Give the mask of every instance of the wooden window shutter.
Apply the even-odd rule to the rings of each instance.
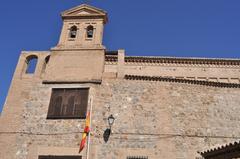
[[[48,118],[53,118],[57,116],[61,115],[62,109],[62,104],[63,100],[62,97],[62,92],[64,91],[60,90],[56,89],[57,90],[53,89],[50,102],[49,107],[48,114]]]
[[[54,102],[54,106],[53,104],[54,110],[54,115],[58,116],[61,115],[62,109],[62,97],[61,96],[57,96]]]
[[[74,114],[73,109],[74,111],[74,102],[75,96],[70,96],[68,99],[67,103],[66,114],[65,115],[70,117],[71,116],[75,115]]]
[[[76,101],[75,106],[74,115],[79,116],[81,118],[86,118],[86,114],[88,102],[88,99],[89,89],[85,88],[86,89],[81,89],[76,96]]]
[[[57,89],[53,89],[49,106],[48,114],[47,118],[50,119],[65,119],[86,118],[86,114],[88,103],[88,99],[89,89],[87,88],[67,88],[59,89],[61,88]]]

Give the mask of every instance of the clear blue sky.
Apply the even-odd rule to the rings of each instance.
[[[116,50],[120,48],[124,48],[128,55],[148,55],[171,56],[217,57],[240,58],[240,0],[91,0],[89,4],[103,9],[107,11],[109,15],[109,23],[105,26],[104,43],[108,50]],[[1,0],[0,5],[0,50],[1,54],[0,63],[0,113],[5,99],[15,68],[21,50],[47,50],[56,45],[60,34],[61,24],[60,12],[85,2],[81,0]]]

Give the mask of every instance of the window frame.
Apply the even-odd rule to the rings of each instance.
[[[49,103],[47,115],[47,119],[82,119],[86,119],[86,115],[88,107],[89,101],[89,94],[90,88],[88,87],[72,87],[68,88],[68,87],[66,88],[52,88],[51,93],[50,101]],[[82,97],[87,99],[83,99],[84,103],[78,107],[80,113],[79,115],[75,114],[74,114],[77,109],[75,106],[78,104],[80,104],[75,101],[74,102],[73,108],[69,108],[73,110],[73,114],[74,115],[68,115],[67,112],[68,111],[67,107],[69,103],[68,103],[64,105],[64,100],[66,103],[66,101],[68,102],[70,97],[73,97],[67,94],[64,98],[64,96],[67,90],[78,90],[77,94],[80,96],[81,92],[84,96]],[[56,111],[56,106],[55,108],[53,102],[55,102],[57,101],[53,99],[55,98],[55,99],[61,96],[55,97],[54,97],[55,95],[54,94],[56,90],[64,91],[62,97],[59,116],[54,113],[51,112]],[[64,114],[61,112],[64,108],[65,114]],[[84,90],[86,94],[83,94],[85,93],[80,91],[83,90]],[[74,107],[76,108],[74,111]],[[81,106],[85,105],[84,106],[84,107]],[[69,97],[66,97],[67,96]]]

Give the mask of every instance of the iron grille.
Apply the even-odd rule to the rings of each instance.
[[[128,156],[127,159],[148,159],[148,157],[146,156]]]
[[[39,158],[37,159],[82,159],[82,156],[39,156]]]

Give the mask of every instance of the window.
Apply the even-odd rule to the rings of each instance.
[[[77,27],[75,25],[70,28],[69,37],[72,38],[76,38],[77,32]]]
[[[45,63],[48,64],[50,57],[50,55],[48,55],[45,59]]]
[[[127,159],[148,159],[148,157],[146,156],[128,156]]]
[[[35,72],[37,63],[38,61],[38,57],[34,55],[30,55],[32,56],[28,56],[26,59],[27,66],[26,73],[27,74],[33,74]]]
[[[45,71],[50,58],[50,55],[48,55],[45,59],[44,64],[42,68],[42,73],[46,72]]]
[[[92,25],[91,25],[87,27],[87,38],[93,38],[94,29]]]
[[[58,88],[52,90],[52,94],[51,96],[50,103],[48,111],[47,119],[82,119],[86,118],[86,114],[88,102],[88,95],[89,89],[87,88],[64,88],[62,89]]]
[[[38,159],[82,159],[82,156],[39,156]]]

